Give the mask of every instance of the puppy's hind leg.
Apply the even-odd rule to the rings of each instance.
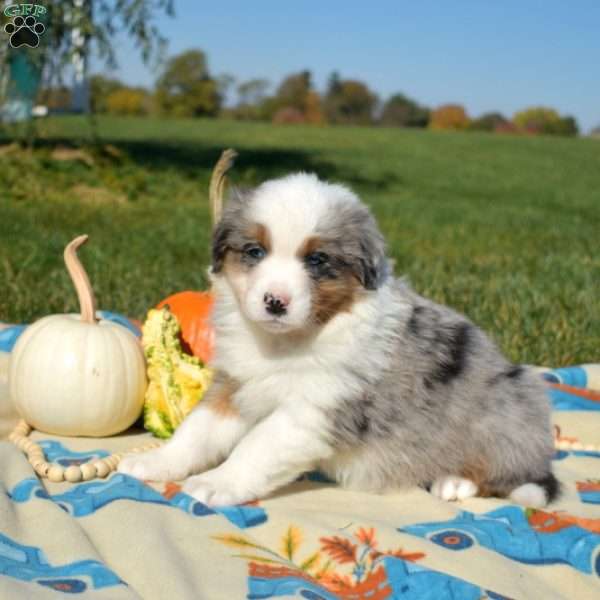
[[[470,479],[457,476],[445,476],[436,479],[431,487],[431,493],[435,496],[443,500],[449,501],[462,500],[477,495],[478,491],[478,487],[476,483]]]
[[[240,438],[247,432],[249,425],[240,417],[231,404],[230,390],[216,382],[210,389],[205,399],[186,417],[173,436],[163,447],[143,453],[126,455],[119,463],[118,471],[143,480],[164,481],[182,480],[191,474],[203,471],[215,465],[227,457]]]
[[[560,493],[560,484],[552,473],[548,473],[545,477],[525,483],[515,488],[510,492],[509,497],[512,501],[525,506],[533,508],[542,508],[557,498]]]

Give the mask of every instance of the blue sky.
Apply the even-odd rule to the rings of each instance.
[[[600,0],[466,0],[374,1],[306,0],[292,2],[267,0],[214,2],[175,0],[176,18],[161,17],[156,23],[169,41],[169,55],[197,46],[208,54],[211,74],[230,73],[240,81],[262,76],[276,85],[286,74],[308,68],[318,89],[323,90],[330,72],[337,69],[343,77],[362,79],[384,99],[399,90],[432,107],[449,101],[463,104],[472,116],[497,109],[509,116],[525,106],[546,105],[575,116],[584,131],[600,123]],[[143,64],[127,39],[121,36],[116,42],[120,66],[115,74],[131,84],[151,85],[157,74]]]

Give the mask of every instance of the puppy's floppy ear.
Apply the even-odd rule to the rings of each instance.
[[[329,232],[332,238],[338,240],[343,258],[353,274],[366,290],[376,290],[387,276],[389,269],[385,253],[385,242],[378,228],[375,220],[366,206],[361,203],[339,206],[332,215]]]
[[[359,252],[352,265],[355,275],[366,290],[376,290],[387,274],[388,267],[385,255],[385,249],[383,239],[373,223],[367,223],[365,229],[365,237],[358,241]]]
[[[229,247],[228,240],[232,232],[232,230],[225,217],[223,217],[217,225],[213,233],[212,248],[212,273],[219,273],[222,269],[226,254]]]

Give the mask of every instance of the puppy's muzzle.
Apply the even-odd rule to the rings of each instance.
[[[275,295],[269,292],[264,295],[263,299],[265,304],[265,310],[270,314],[276,316],[281,316],[286,314],[290,299],[289,297],[283,294]]]

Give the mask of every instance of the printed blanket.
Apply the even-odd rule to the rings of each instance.
[[[600,598],[600,391],[600,365],[543,371],[553,405],[557,446],[554,469],[564,488],[561,498],[545,510],[519,507],[505,500],[472,498],[459,503],[443,503],[419,488],[382,496],[345,491],[311,473],[267,499],[242,506],[210,509],[183,493],[178,483],[147,483],[116,473],[106,479],[75,484],[40,481],[22,453],[9,441],[0,441],[0,599],[57,598],[76,593],[99,599],[217,600],[282,598],[376,600],[396,598],[438,600]],[[149,433],[133,429],[128,434],[105,439],[61,438],[35,432],[32,437],[41,444],[50,459],[64,465],[77,464],[148,442]],[[0,440],[4,440],[17,420],[8,400],[6,380],[9,351],[19,332],[13,329],[0,332]]]

